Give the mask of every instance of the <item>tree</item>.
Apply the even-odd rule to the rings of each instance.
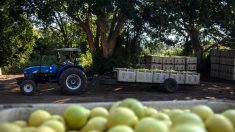
[[[29,55],[32,51],[34,46],[34,34],[32,26],[30,20],[25,17],[22,9],[15,0],[4,0],[0,2],[0,55],[1,53],[0,60],[0,66],[12,65],[17,64],[24,63],[27,59]]]
[[[215,42],[220,41],[227,37],[231,30],[230,26],[234,23],[234,1],[232,0],[188,0],[180,0],[164,1],[158,2],[150,0],[149,3],[150,9],[152,9],[149,22],[151,27],[155,27],[158,31],[160,37],[167,38],[169,34],[174,34],[175,37],[180,36],[177,38],[184,38],[187,50],[188,50],[188,47],[191,47],[193,52],[198,58],[199,64],[201,64],[201,61],[203,52],[208,51],[213,46],[207,45]],[[151,20],[159,20],[160,24],[155,22]]]

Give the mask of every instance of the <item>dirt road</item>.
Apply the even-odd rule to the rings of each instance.
[[[64,95],[60,92],[58,84],[46,84],[40,85],[40,90],[37,95],[31,96],[22,96],[19,90],[19,86],[17,86],[15,78],[20,76],[0,76],[0,104],[5,104],[12,103],[10,104],[27,103],[64,103],[95,102],[99,102],[116,101],[125,98],[129,97],[133,97],[143,101],[179,100],[206,99],[212,100],[217,99],[226,99],[235,100],[235,81],[228,81],[216,79],[212,79],[207,77],[203,77],[200,86],[183,86],[178,92],[170,94],[169,93],[165,93],[161,91],[156,87],[137,86],[120,86],[102,85],[98,85],[92,86],[90,83],[87,88],[87,92],[79,95],[73,96],[68,96]]]

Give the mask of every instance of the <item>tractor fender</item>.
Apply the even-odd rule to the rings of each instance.
[[[61,69],[60,67],[56,76],[56,80],[58,81],[60,76],[62,73],[64,71],[69,68],[77,68],[81,70],[82,71],[84,71],[84,68],[82,66],[78,65],[74,66],[76,65],[65,65],[61,67]]]

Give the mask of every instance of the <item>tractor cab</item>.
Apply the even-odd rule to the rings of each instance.
[[[86,76],[84,73],[84,69],[83,67],[79,65],[78,58],[78,52],[81,51],[77,48],[63,48],[59,49],[56,49],[56,57],[57,63],[49,66],[42,66],[40,60],[40,66],[34,66],[24,69],[24,77],[20,79],[18,79],[18,84],[20,85],[21,91],[24,95],[31,95],[34,93],[38,83],[56,82],[60,84],[62,91],[67,94],[75,94],[81,91],[86,85]]]

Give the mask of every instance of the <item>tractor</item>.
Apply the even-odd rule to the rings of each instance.
[[[63,48],[59,49],[56,49],[57,55],[57,60],[58,64],[54,64],[49,66],[42,66],[41,61],[40,62],[40,66],[34,66],[24,69],[24,77],[18,79],[17,84],[20,85],[20,90],[23,95],[33,95],[38,89],[38,84],[41,83],[54,82],[58,83],[61,88],[61,91],[66,94],[70,95],[77,94],[81,93],[85,89],[87,82],[87,78],[84,72],[84,68],[78,63],[78,55],[79,49],[77,48]],[[64,61],[61,65],[61,53],[67,53],[66,56],[66,61]]]

